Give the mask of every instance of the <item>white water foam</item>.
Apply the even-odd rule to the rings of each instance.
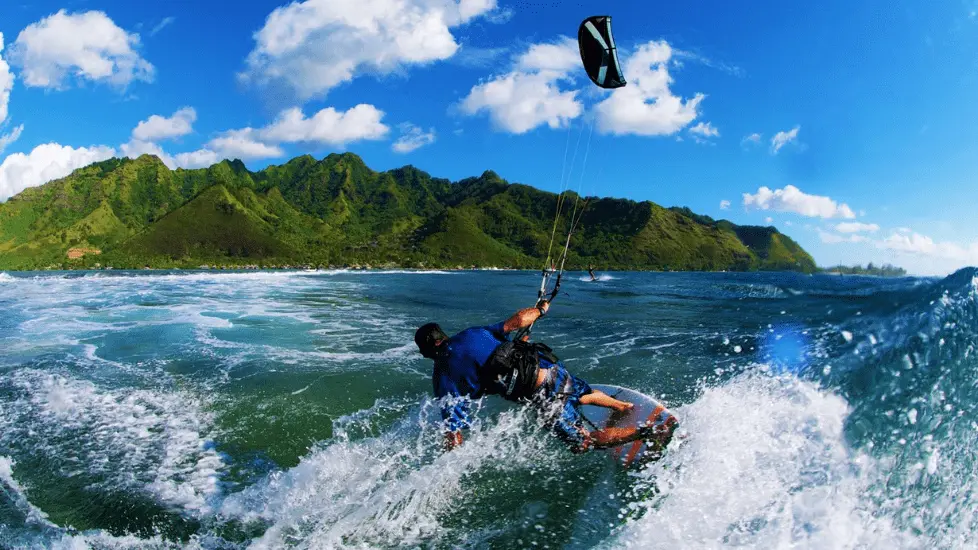
[[[647,487],[654,484],[662,493],[630,506],[625,512],[633,516],[611,541],[613,547],[710,549],[724,547],[770,548],[919,548],[925,545],[911,533],[903,532],[865,496],[867,489],[882,474],[873,460],[848,448],[843,432],[843,423],[849,411],[846,401],[807,382],[753,372],[742,374],[722,386],[705,390],[699,400],[676,411],[689,438],[639,475]]]
[[[269,526],[261,537],[252,542],[251,548],[367,548],[427,545],[447,537],[444,542],[458,543],[439,521],[439,516],[460,500],[464,500],[469,487],[462,478],[490,465],[495,468],[546,468],[542,437],[534,437],[525,412],[518,409],[503,412],[493,426],[483,426],[477,420],[468,432],[465,444],[445,455],[439,451],[441,431],[436,404],[429,399],[419,408],[406,402],[399,404],[381,400],[373,408],[338,420],[334,425],[336,438],[302,458],[298,466],[269,476],[265,481],[225,500],[220,513],[246,522],[261,521]],[[370,424],[374,415],[398,408],[410,411],[392,429],[380,430]],[[351,432],[366,436],[355,440],[350,438]]]
[[[358,275],[377,275],[398,274],[421,275],[451,275],[459,273],[458,271],[428,270],[401,270],[395,269],[361,270],[343,269],[341,270],[330,270],[316,271],[316,273],[331,275],[347,274]]]
[[[0,490],[6,493],[9,498],[21,513],[23,513],[28,524],[35,524],[50,527],[54,525],[48,520],[47,514],[30,503],[24,490],[13,477],[13,470],[16,462],[8,456],[0,456]]]
[[[4,445],[28,445],[27,452],[41,453],[64,465],[64,476],[78,469],[89,475],[102,476],[114,489],[139,489],[153,496],[164,504],[182,509],[193,515],[206,514],[210,509],[209,499],[219,494],[218,475],[225,465],[219,455],[207,446],[212,419],[195,396],[180,392],[165,393],[152,390],[105,390],[87,381],[26,369],[11,374],[13,384],[20,396],[2,410],[7,428],[0,438]]]
[[[604,282],[614,280],[618,278],[607,274],[602,274],[597,276],[594,280],[588,275],[583,276],[578,279],[583,282],[588,282],[597,281]]]

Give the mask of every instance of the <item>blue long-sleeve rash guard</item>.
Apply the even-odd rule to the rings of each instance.
[[[481,398],[485,394],[501,393],[503,388],[485,385],[480,375],[481,370],[494,350],[507,339],[503,329],[504,321],[489,326],[468,328],[451,337],[442,345],[447,347],[446,354],[436,360],[433,375],[434,393],[437,398],[456,397],[442,406],[442,416],[450,430],[454,431],[469,427],[469,398]]]

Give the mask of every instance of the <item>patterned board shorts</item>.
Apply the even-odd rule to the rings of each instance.
[[[546,426],[574,452],[581,452],[586,450],[587,431],[584,425],[583,417],[579,409],[581,397],[593,391],[587,382],[569,373],[563,365],[558,362],[547,369],[549,372],[546,380],[536,392],[533,400],[546,411]]]

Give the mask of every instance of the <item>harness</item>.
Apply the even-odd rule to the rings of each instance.
[[[541,357],[555,365],[559,360],[550,347],[541,343],[533,343],[517,340],[503,342],[495,349],[486,362],[484,369],[487,386],[498,383],[503,385],[504,389],[502,393],[504,398],[514,401],[531,398],[535,388]]]

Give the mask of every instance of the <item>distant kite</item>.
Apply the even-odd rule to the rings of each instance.
[[[626,85],[619,63],[617,51],[611,29],[611,16],[593,16],[586,19],[581,23],[578,36],[581,58],[585,69],[590,79],[597,85],[603,88],[612,89],[622,87]]]

